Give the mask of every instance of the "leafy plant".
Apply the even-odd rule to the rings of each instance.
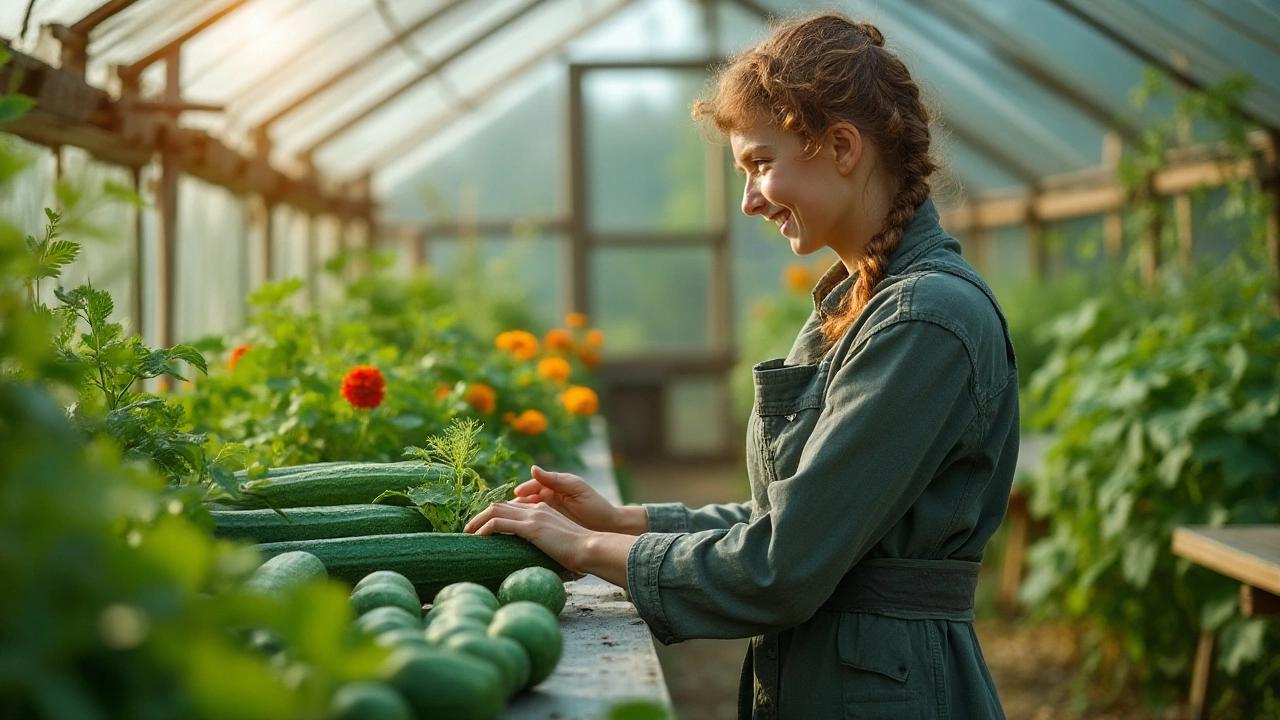
[[[65,266],[75,261],[79,254],[80,248],[79,244],[68,240],[56,240],[60,233],[59,226],[61,214],[45,207],[47,222],[43,238],[39,240],[32,236],[26,236],[26,247],[32,258],[28,276],[29,280],[28,296],[30,305],[37,311],[48,311],[40,302],[40,280],[48,278],[59,278]]]
[[[461,532],[468,520],[493,503],[511,499],[516,482],[511,482],[491,487],[476,469],[481,458],[480,434],[483,426],[473,419],[455,420],[439,435],[428,436],[426,449],[414,446],[405,449],[404,456],[430,463],[438,463],[451,468],[450,476],[403,492],[393,491],[384,492],[373,502],[416,506],[431,523],[436,532]],[[500,441],[488,460],[490,465],[502,467],[511,455]]]
[[[1276,680],[1280,673],[1280,630],[1238,616],[1238,583],[1173,556],[1169,548],[1174,527],[1280,522],[1280,323],[1269,304],[1275,281],[1266,267],[1259,194],[1246,180],[1233,185],[1227,208],[1244,222],[1237,239],[1239,250],[1226,261],[1189,268],[1170,263],[1161,267],[1151,283],[1129,278],[1102,286],[1095,298],[1052,322],[1047,329],[1054,350],[1027,386],[1036,410],[1027,424],[1057,436],[1042,468],[1028,479],[1032,514],[1051,520],[1051,533],[1028,550],[1030,572],[1023,586],[1023,600],[1041,615],[1058,615],[1083,620],[1086,676],[1108,675],[1116,689],[1137,680],[1155,705],[1167,704],[1187,686],[1196,636],[1204,630],[1219,633],[1217,672],[1231,679],[1220,686],[1215,716],[1248,718],[1274,715],[1280,708]],[[1210,101],[1185,99],[1179,107],[1195,109]],[[1222,135],[1232,139],[1242,133],[1229,127]]]

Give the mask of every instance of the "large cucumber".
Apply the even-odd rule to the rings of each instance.
[[[308,472],[319,469],[334,469],[344,467],[352,467],[360,465],[371,464],[366,462],[350,461],[329,461],[289,466],[273,467],[268,469],[266,473],[259,477],[273,478],[296,474],[303,472]],[[233,472],[236,480],[242,482],[249,480],[247,469]]]
[[[214,535],[219,538],[252,540],[261,543],[432,531],[432,524],[415,508],[385,505],[356,504],[322,507],[285,508],[278,513],[270,509],[248,510],[214,510],[210,512],[215,524]]]
[[[465,533],[412,533],[260,544],[258,550],[267,557],[293,551],[306,551],[321,559],[331,577],[353,584],[376,570],[393,570],[409,578],[422,598],[433,597],[444,586],[457,582],[471,581],[496,590],[507,576],[517,570],[532,566],[547,567],[567,581],[575,576],[527,541],[510,535],[479,536]]]
[[[292,551],[283,553],[263,553],[269,557],[247,580],[245,586],[250,591],[271,595],[282,594],[292,587],[316,580],[321,580],[327,577],[326,567],[315,555],[304,551]]]
[[[445,465],[406,461],[394,463],[365,463],[327,467],[275,477],[260,478],[240,483],[239,488],[244,496],[238,500],[217,497],[219,509],[286,508],[370,503],[379,495],[388,490],[402,491],[429,481],[451,477],[451,470]]]

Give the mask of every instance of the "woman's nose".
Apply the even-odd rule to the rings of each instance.
[[[766,204],[762,194],[758,190],[753,182],[748,181],[744,188],[741,209],[745,215],[750,216],[761,214]]]

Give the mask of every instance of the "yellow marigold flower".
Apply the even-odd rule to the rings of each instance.
[[[569,312],[565,318],[565,324],[572,328],[581,328],[586,326],[588,322],[588,318],[584,313],[578,312]]]
[[[813,277],[809,268],[804,263],[793,262],[786,267],[783,274],[783,284],[789,290],[796,293],[802,293],[811,290],[816,281]]]
[[[569,332],[564,329],[557,328],[548,332],[544,339],[545,344],[548,349],[567,353],[573,351],[573,340]]]
[[[524,411],[519,415],[514,417],[511,421],[511,425],[516,432],[531,435],[539,435],[547,429],[547,420],[545,415],[541,411],[530,409]]]
[[[492,388],[482,383],[474,383],[469,386],[465,396],[466,401],[482,413],[492,413],[496,406],[496,394]]]
[[[550,380],[560,383],[566,382],[571,373],[571,367],[568,361],[563,358],[557,357],[548,357],[543,359],[539,362],[537,370],[539,375]]]
[[[562,393],[560,399],[566,410],[572,414],[582,416],[589,416],[597,413],[599,406],[598,396],[592,389],[582,386],[573,386]]]
[[[539,342],[536,336],[526,331],[520,330],[512,330],[500,334],[495,340],[496,347],[511,353],[519,360],[525,361],[534,358],[538,354]]]
[[[604,342],[604,335],[601,330],[592,328],[586,332],[586,341],[588,345],[598,348],[602,346]]]

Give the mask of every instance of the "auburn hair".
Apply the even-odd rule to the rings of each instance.
[[[888,260],[914,216],[915,208],[931,195],[929,178],[938,168],[931,155],[930,117],[918,87],[905,64],[884,46],[885,38],[875,25],[830,12],[778,24],[763,42],[731,58],[719,71],[709,93],[691,106],[694,121],[711,121],[722,134],[750,129],[762,116],[772,125],[800,136],[809,157],[818,154],[827,131],[838,122],[851,123],[878,148],[899,188],[882,227],[869,241],[856,265],[857,279],[837,310],[822,320],[822,331],[827,348],[837,342],[864,309],[887,271]]]

